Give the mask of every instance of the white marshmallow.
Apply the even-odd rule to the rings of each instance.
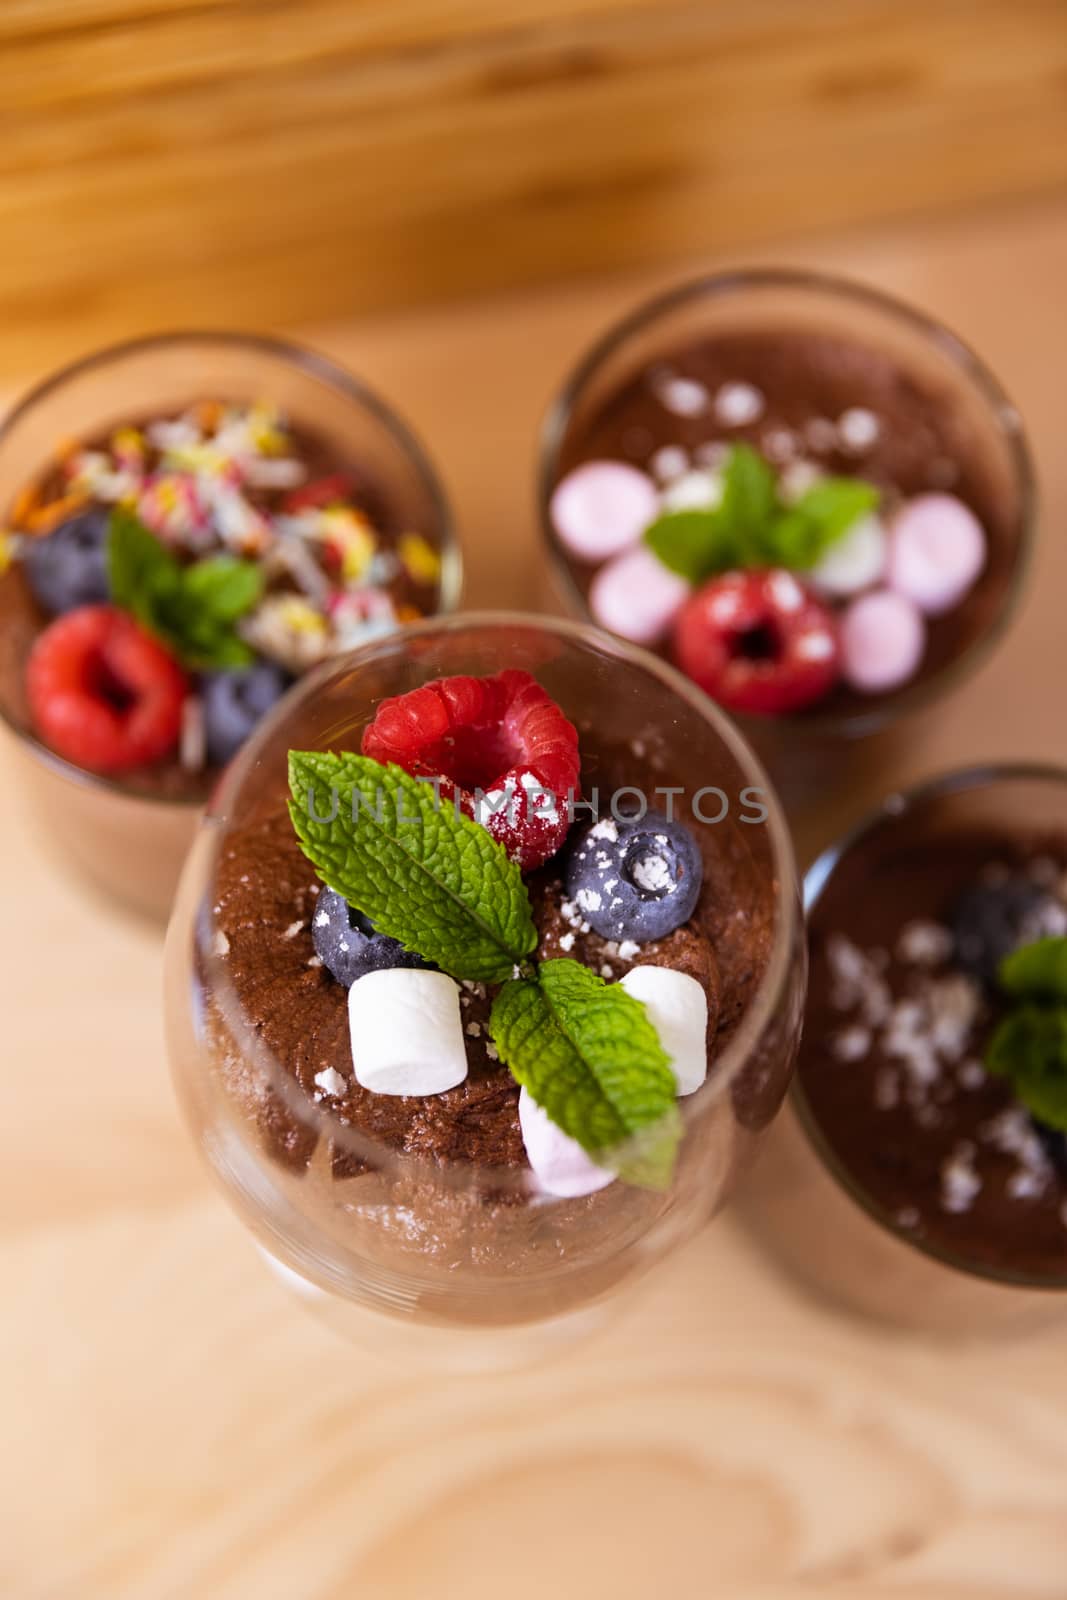
[[[808,458],[804,457],[792,461],[785,467],[779,478],[779,492],[783,500],[788,504],[793,504],[800,500],[809,490],[825,476],[824,470]]]
[[[915,497],[903,506],[892,523],[888,580],[892,588],[907,596],[929,615],[940,615],[956,605],[977,579],[985,564],[987,540],[984,528],[966,504],[948,493],[929,493]]]
[[[412,968],[394,968],[367,973],[355,981],[349,992],[349,1017],[353,1062],[357,1082],[364,1088],[382,1095],[433,1095],[463,1083],[468,1073],[458,984],[444,973]]]
[[[905,596],[886,589],[869,592],[852,601],[843,617],[840,633],[843,675],[848,683],[860,693],[881,693],[897,687],[909,680],[917,672],[925,649],[926,626],[920,610]]]
[[[853,407],[846,410],[838,419],[837,427],[842,448],[850,454],[862,454],[872,449],[880,437],[881,425],[879,418],[875,413],[863,407]]]
[[[873,513],[857,520],[840,539],[835,542],[811,573],[811,578],[816,587],[825,594],[844,598],[860,592],[880,582],[885,572],[888,558],[888,538],[881,520]]]
[[[701,1087],[707,1075],[707,1038],[708,1009],[705,990],[694,978],[675,969],[651,965],[633,967],[619,982],[631,996],[642,1003],[668,1057],[677,1082],[678,1096],[689,1095]]]
[[[669,484],[662,493],[661,502],[663,510],[673,512],[695,509],[712,509],[720,505],[723,495],[723,483],[720,475],[708,470],[695,470],[687,472]]]
[[[520,1125],[529,1162],[540,1187],[547,1194],[562,1198],[581,1197],[598,1191],[613,1182],[616,1174],[596,1165],[577,1142],[564,1133],[532,1098],[524,1086],[520,1092],[518,1107]]]
[[[550,515],[559,539],[573,554],[588,562],[602,561],[633,545],[659,512],[659,494],[653,479],[625,461],[588,461],[570,472],[557,486],[551,498]]]
[[[690,593],[689,583],[662,564],[648,548],[642,545],[617,557],[598,572],[590,588],[589,603],[593,618],[606,629],[639,644],[653,644],[663,636]]]

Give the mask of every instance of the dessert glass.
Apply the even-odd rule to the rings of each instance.
[[[338,1317],[344,1312],[355,1335],[369,1331],[391,1350],[407,1331],[431,1329],[439,1351],[443,1329],[492,1335],[477,1344],[478,1360],[497,1359],[505,1331],[536,1324],[529,1350],[543,1350],[556,1332],[584,1327],[590,1309],[662,1257],[724,1204],[784,1097],[799,1035],[806,966],[789,833],[773,793],[766,789],[766,820],[743,824],[735,798],[748,786],[767,789],[760,766],[727,718],[689,682],[651,656],[578,624],[493,612],[422,623],[315,670],[272,711],[230,768],[205,816],[186,865],[170,929],[166,965],[166,1024],[170,1058],[184,1112],[216,1177],[263,1247]],[[701,1090],[679,1103],[686,1131],[670,1189],[657,1194],[618,1184],[578,1202],[537,1194],[528,1170],[440,1164],[385,1148],[307,1097],[253,1034],[241,1012],[214,916],[216,873],[236,829],[271,815],[280,803],[289,748],[355,748],[379,701],[445,675],[494,673],[505,668],[529,669],[578,724],[581,737],[630,742],[639,734],[667,781],[690,794],[713,783],[733,799],[714,846],[728,852],[747,894],[766,896],[772,927],[763,978]],[[372,1169],[341,1183],[331,1177],[330,1148]],[[301,1148],[307,1140],[316,1151],[297,1171],[269,1151]]]
[[[321,355],[273,338],[224,333],[185,332],[144,338],[99,351],[43,381],[20,402],[0,426],[0,513],[52,461],[58,443],[68,438],[86,439],[141,416],[173,414],[207,395],[237,400],[273,402],[344,460],[369,463],[382,494],[405,520],[439,550],[441,561],[440,609],[446,613],[458,605],[462,577],[461,556],[445,494],[419,441],[373,392]],[[202,803],[87,772],[52,752],[35,737],[21,692],[22,666],[31,640],[10,617],[0,635],[0,718],[15,737],[13,747],[30,817],[65,863],[109,898],[161,921],[168,915],[184,855],[194,834]]]
[[[799,1073],[745,1198],[745,1217],[773,1256],[800,1280],[847,1309],[914,1330],[960,1338],[1021,1330],[1067,1314],[1067,1223],[1062,1277],[1033,1278],[1006,1265],[1000,1271],[915,1236],[871,1196],[828,1141],[814,1117]],[[886,799],[881,806],[815,861],[804,878],[805,909],[809,918],[838,873],[861,864],[875,891],[880,862],[892,858],[914,838],[921,849],[936,848],[937,838],[973,832],[1067,837],[1067,768],[1020,764],[957,771]]]
[[[895,299],[859,284],[806,271],[765,269],[722,273],[684,284],[644,304],[611,329],[592,348],[569,377],[543,422],[537,485],[544,559],[551,587],[550,608],[588,618],[587,599],[553,527],[549,508],[554,488],[572,464],[575,448],[607,401],[645,368],[692,343],[722,336],[773,331],[824,336],[891,355],[908,381],[941,399],[953,421],[953,440],[995,516],[986,570],[968,598],[967,640],[951,657],[901,688],[852,707],[738,719],[787,802],[810,800],[861,763],[870,765],[876,748],[866,736],[889,730],[906,714],[932,703],[976,668],[1007,625],[1019,592],[1032,540],[1035,511],[1035,478],[1021,420],[999,383],[977,355],[941,324]]]

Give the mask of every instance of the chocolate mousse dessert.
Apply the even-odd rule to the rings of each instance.
[[[1067,834],[1027,836],[992,830],[932,838],[902,830],[898,843],[873,865],[861,850],[844,859],[809,919],[811,982],[797,1081],[808,1115],[856,1191],[897,1231],[943,1259],[995,1277],[1038,1285],[1067,1285]]]
[[[802,318],[746,304],[746,295],[772,291],[777,275],[753,274],[750,290],[741,276],[691,290],[692,326],[686,336],[670,327],[687,302],[684,290],[638,316],[591,357],[572,391],[568,411],[553,418],[544,492],[546,530],[569,593],[603,628],[663,653],[731,712],[758,716],[859,722],[887,698],[934,677],[995,628],[1014,580],[1027,517],[1017,487],[1010,486],[987,444],[985,429],[1018,426],[1006,405],[981,427],[971,394],[913,359],[899,338],[854,330],[840,313],[850,296],[865,305],[865,292],[827,284],[819,292],[826,304]],[[907,312],[871,297],[887,320],[892,311],[915,341],[922,328]],[[716,325],[700,327],[704,290]]]
[[[18,494],[0,536],[0,693],[11,720],[79,769],[119,781],[129,792],[176,801],[200,801],[256,723],[301,672],[326,657],[438,608],[440,554],[418,529],[406,527],[375,483],[372,464],[342,459],[324,436],[289,424],[276,407],[212,397],[173,415],[133,418],[86,443],[64,445],[53,464]]]
[[[191,858],[170,939],[172,1053],[184,1098],[214,1165],[269,1248],[320,1286],[386,1310],[411,1308],[463,1324],[537,1321],[593,1300],[669,1248],[722,1205],[788,1088],[799,1025],[803,969],[788,843],[771,795],[745,780],[759,772],[731,728],[718,729],[713,709],[591,631],[515,619],[458,619],[451,628],[406,635],[403,655],[378,645],[291,703],[288,716],[262,732],[228,778],[219,822]],[[432,675],[419,668],[423,661],[526,662],[487,674]]]
[[[327,1102],[337,1119],[392,1149],[431,1160],[531,1171],[530,1195],[591,1195],[615,1181],[610,1158],[642,1133],[647,1119],[627,1102],[647,1102],[652,1127],[663,1123],[666,1145],[676,1143],[675,1098],[699,1090],[715,1055],[733,1034],[765,970],[771,932],[770,900],[734,909],[730,865],[709,847],[709,882],[696,830],[646,806],[590,817],[582,797],[578,732],[529,673],[507,670],[494,677],[441,679],[381,705],[362,737],[362,756],[293,755],[292,793],[255,826],[233,838],[218,876],[216,919],[236,997],[256,1033],[306,1094]],[[404,848],[404,822],[371,820],[376,805],[413,814],[409,834],[442,836],[433,848],[478,854],[461,909],[449,909],[451,934],[428,930],[389,877],[393,834]],[[651,794],[664,781],[628,749],[588,752],[600,794]],[[586,1031],[618,1029],[619,1082],[609,1086],[610,1062],[559,1060],[560,1089],[549,1076],[555,1017],[581,1048]],[[479,899],[502,900],[506,931],[494,932],[488,958],[467,943],[480,929]],[[306,1167],[314,1144],[284,1138],[273,1153],[284,1162]],[[334,1176],[351,1177],[354,1163],[335,1148]],[[538,1010],[547,971],[551,1014]],[[535,1046],[524,1047],[525,1003]],[[668,1180],[673,1153],[650,1185]],[[367,876],[349,863],[365,849]],[[361,797],[352,822],[352,786]]]

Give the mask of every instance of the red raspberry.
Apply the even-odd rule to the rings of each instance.
[[[704,691],[728,709],[742,713],[775,714],[797,711],[823,698],[839,679],[840,649],[835,615],[790,571],[778,570],[733,572],[711,580],[686,602],[676,621],[673,644],[675,661]]]
[[[100,773],[118,773],[157,761],[171,752],[179,737],[187,682],[184,674],[165,650],[126,613],[112,606],[79,607],[56,620],[39,635],[28,659],[26,686],[31,712],[38,733],[58,754],[80,767]]]
[[[528,672],[507,670],[486,679],[463,676],[439,679],[409,693],[383,701],[362,739],[362,753],[381,762],[393,762],[415,776],[442,778],[442,795],[458,794],[463,811],[479,819],[525,871],[539,867],[561,848],[569,828],[568,796],[577,796],[580,768],[577,731],[546,692]],[[478,804],[476,790],[487,798]]]

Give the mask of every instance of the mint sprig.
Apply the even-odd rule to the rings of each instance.
[[[644,541],[663,564],[695,585],[726,571],[749,568],[778,567],[804,571],[812,569],[858,520],[878,507],[880,490],[862,479],[829,477],[821,479],[791,506],[781,502],[773,470],[756,449],[746,444],[732,446],[723,469],[723,496],[717,507],[664,513],[645,530]]]
[[[995,1032],[987,1049],[985,1064],[991,1074],[1010,1079],[1014,1093],[1032,1115],[1051,1128],[1067,1133],[1067,1006],[1045,1007],[1025,1004],[1005,1018]]]
[[[289,752],[290,814],[301,846],[322,879],[373,922],[376,928],[458,979],[501,984],[526,962],[537,941],[528,895],[518,867],[479,824],[459,813],[430,786],[400,769],[353,753],[336,754],[313,752]]]
[[[1002,962],[998,970],[998,983],[1005,993],[1020,1000],[1067,1002],[1067,937],[1046,937],[1033,942],[1008,955]]]
[[[530,959],[539,939],[521,870],[487,831],[438,795],[435,788],[400,769],[357,754],[292,751],[289,756],[290,815],[302,849],[321,879],[388,935],[456,979],[502,985],[491,1012],[490,1033],[502,1060],[554,1122],[599,1162],[635,1184],[661,1189],[669,1182],[681,1129],[675,1076],[643,1004],[573,960],[554,960],[538,965]]]
[[[991,1074],[1009,1079],[1016,1096],[1037,1120],[1054,1129],[1067,1132],[1067,936],[1039,939],[1006,956],[998,970],[998,985],[1017,1006],[1000,1022],[987,1047],[985,1066]]]
[[[120,507],[111,512],[106,553],[112,602],[131,613],[143,627],[161,641],[184,666],[197,671],[235,669],[252,664],[255,652],[236,634],[235,623],[258,603],[265,585],[262,570],[256,563],[220,554],[184,566],[131,511]]]
[[[577,961],[562,959],[542,963],[535,979],[507,982],[494,1001],[490,1022],[491,1035],[503,1061],[552,1120],[601,1164],[612,1168],[631,1183],[659,1189],[669,1180],[681,1131],[676,1081],[667,1056],[643,1006],[619,985],[610,985]]]

